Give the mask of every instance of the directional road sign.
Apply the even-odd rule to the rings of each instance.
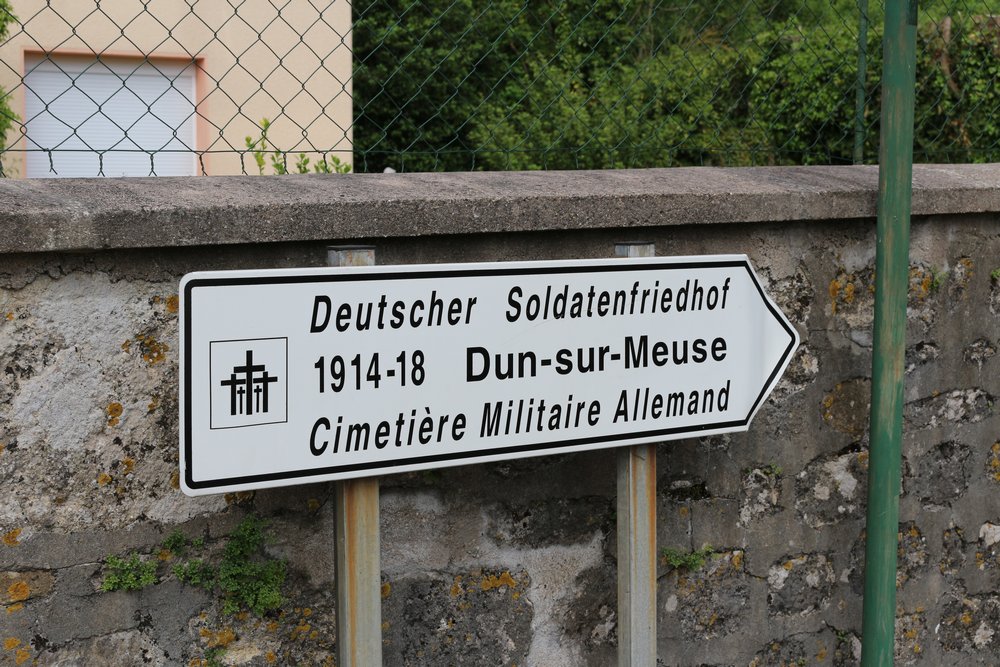
[[[181,460],[183,489],[190,494],[216,493],[601,448],[744,430],[785,369],[799,341],[796,331],[765,293],[745,255],[636,259],[212,272],[188,274],[181,282]]]

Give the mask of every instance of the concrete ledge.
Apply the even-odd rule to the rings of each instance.
[[[693,168],[568,172],[377,174],[316,176],[15,180],[0,180],[0,253],[163,247],[294,241],[326,241],[451,234],[753,222],[874,218],[876,209],[877,167],[824,167]],[[982,165],[922,165],[914,168],[913,215],[947,214],[1000,211],[1000,164]]]

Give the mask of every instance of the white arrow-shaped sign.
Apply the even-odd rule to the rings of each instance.
[[[798,343],[797,332],[765,294],[745,255],[642,259],[189,273],[181,283],[181,457],[183,490],[194,495],[433,468],[745,430],[786,367]]]

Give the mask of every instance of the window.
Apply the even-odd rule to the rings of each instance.
[[[29,177],[160,176],[194,175],[196,171],[195,149],[195,63],[116,58],[100,59],[77,56],[39,56],[27,58],[25,65],[25,114],[28,142],[25,175]]]

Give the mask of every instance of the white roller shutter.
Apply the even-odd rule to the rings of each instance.
[[[26,177],[92,177],[100,175],[102,162],[104,176],[195,175],[194,66],[155,62],[103,61],[73,57],[53,56],[26,61],[25,102],[28,145]],[[107,151],[99,158],[99,151]]]

